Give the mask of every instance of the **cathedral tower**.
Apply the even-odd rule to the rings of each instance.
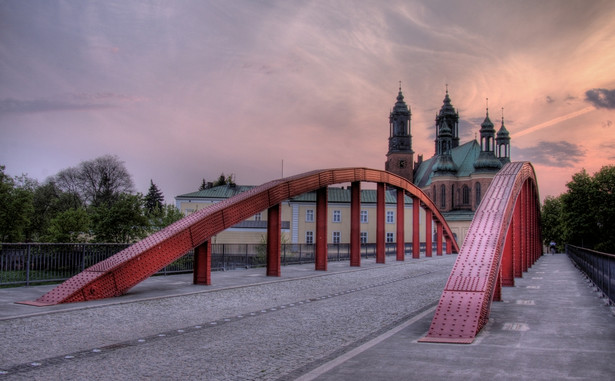
[[[393,109],[390,113],[389,121],[390,125],[389,147],[385,164],[385,170],[405,178],[412,183],[413,179],[413,154],[410,130],[411,113],[406,103],[405,103],[400,84],[399,92]]]

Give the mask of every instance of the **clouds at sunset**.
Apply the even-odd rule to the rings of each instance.
[[[4,34],[0,42],[0,160],[10,174],[26,173],[41,180],[63,169],[108,153],[124,159],[139,191],[146,192],[151,178],[164,191],[166,199],[195,190],[202,178],[214,179],[222,172],[235,174],[239,184],[259,184],[280,176],[283,159],[285,176],[318,168],[357,166],[383,168],[387,146],[389,113],[395,102],[400,80],[405,99],[412,111],[413,148],[417,155],[433,156],[434,120],[448,86],[453,106],[459,110],[461,142],[473,139],[485,117],[486,97],[492,122],[499,128],[503,106],[506,126],[512,136],[513,160],[535,161],[542,195],[560,194],[572,174],[584,167],[591,172],[614,160],[615,150],[604,136],[614,136],[615,63],[615,3],[608,1],[380,1],[232,1],[132,2],[26,1],[10,0],[0,3]]]

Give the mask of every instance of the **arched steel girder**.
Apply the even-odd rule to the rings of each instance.
[[[211,237],[264,210],[268,210],[272,214],[270,218],[279,221],[279,204],[283,201],[307,192],[318,190],[334,184],[348,183],[373,182],[394,187],[409,195],[431,214],[437,225],[440,236],[446,238],[448,252],[458,252],[458,248],[448,225],[431,200],[417,187],[403,178],[388,172],[365,168],[343,168],[318,170],[269,182],[198,211],[133,245],[128,248],[72,277],[35,301],[26,303],[36,305],[46,305],[99,299],[122,295],[139,283],[174,261],[190,250],[195,249],[195,282],[203,277],[203,273],[197,274],[197,268],[207,268],[208,255],[200,255],[209,251],[209,241]],[[268,266],[268,275],[275,275],[275,269],[271,272]],[[418,242],[416,242],[416,254],[418,254]],[[441,239],[438,246],[441,253]]]
[[[505,165],[494,178],[475,215],[435,312],[428,334],[420,342],[463,343],[471,343],[488,320],[492,300],[499,300],[502,285],[514,286],[514,277],[519,277],[541,256],[540,229],[539,221],[540,209],[537,183],[534,170],[530,162],[513,162]]]

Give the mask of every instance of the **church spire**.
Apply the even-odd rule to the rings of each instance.
[[[441,155],[443,152],[443,146],[446,146],[452,149],[459,146],[459,133],[458,129],[459,119],[459,115],[451,103],[448,86],[446,83],[446,91],[442,106],[439,112],[436,116],[436,129],[435,152],[436,155]],[[444,140],[448,140],[450,133],[450,142],[444,145]]]
[[[501,126],[497,133],[496,140],[496,157],[504,164],[510,162],[510,135],[505,127],[504,122],[504,109],[502,106],[502,117]]]
[[[488,97],[486,100],[486,117],[481,125],[480,134],[480,141],[481,151],[477,160],[475,161],[474,166],[477,170],[490,171],[494,170],[497,171],[502,165],[500,161],[496,158],[494,150],[495,150],[495,128],[489,117],[488,102]]]
[[[413,157],[410,121],[411,123],[411,111],[404,99],[400,80],[399,85],[399,89],[395,104],[389,116],[389,127],[390,131],[389,138],[389,147],[387,155],[387,160],[385,164],[385,169],[399,175],[412,181],[413,173]]]

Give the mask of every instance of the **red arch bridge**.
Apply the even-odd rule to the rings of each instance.
[[[499,300],[500,287],[514,285],[514,277],[520,277],[541,253],[538,219],[539,213],[538,193],[534,171],[529,162],[508,163],[495,177],[476,214],[460,251],[445,220],[432,201],[417,187],[403,178],[388,172],[364,168],[349,168],[318,170],[272,181],[200,210],[72,277],[36,300],[23,303],[40,306],[107,298],[125,294],[128,290],[193,249],[194,253],[194,284],[211,284],[211,237],[265,209],[268,214],[266,271],[268,276],[281,276],[281,220],[280,205],[282,201],[309,192],[316,191],[315,270],[327,271],[327,218],[328,185],[351,183],[350,266],[360,266],[360,196],[361,182],[376,183],[377,206],[376,211],[376,263],[385,263],[385,187],[397,189],[396,235],[397,239],[397,260],[404,261],[404,207],[406,194],[412,198],[412,233],[413,257],[418,258],[420,230],[419,221],[420,207],[425,210],[425,232],[431,232],[435,223],[437,254],[441,256],[444,240],[447,254],[455,253],[459,254],[438,306],[429,333],[422,341],[470,343],[487,321],[491,300]],[[432,234],[425,234],[427,247],[432,247]]]

